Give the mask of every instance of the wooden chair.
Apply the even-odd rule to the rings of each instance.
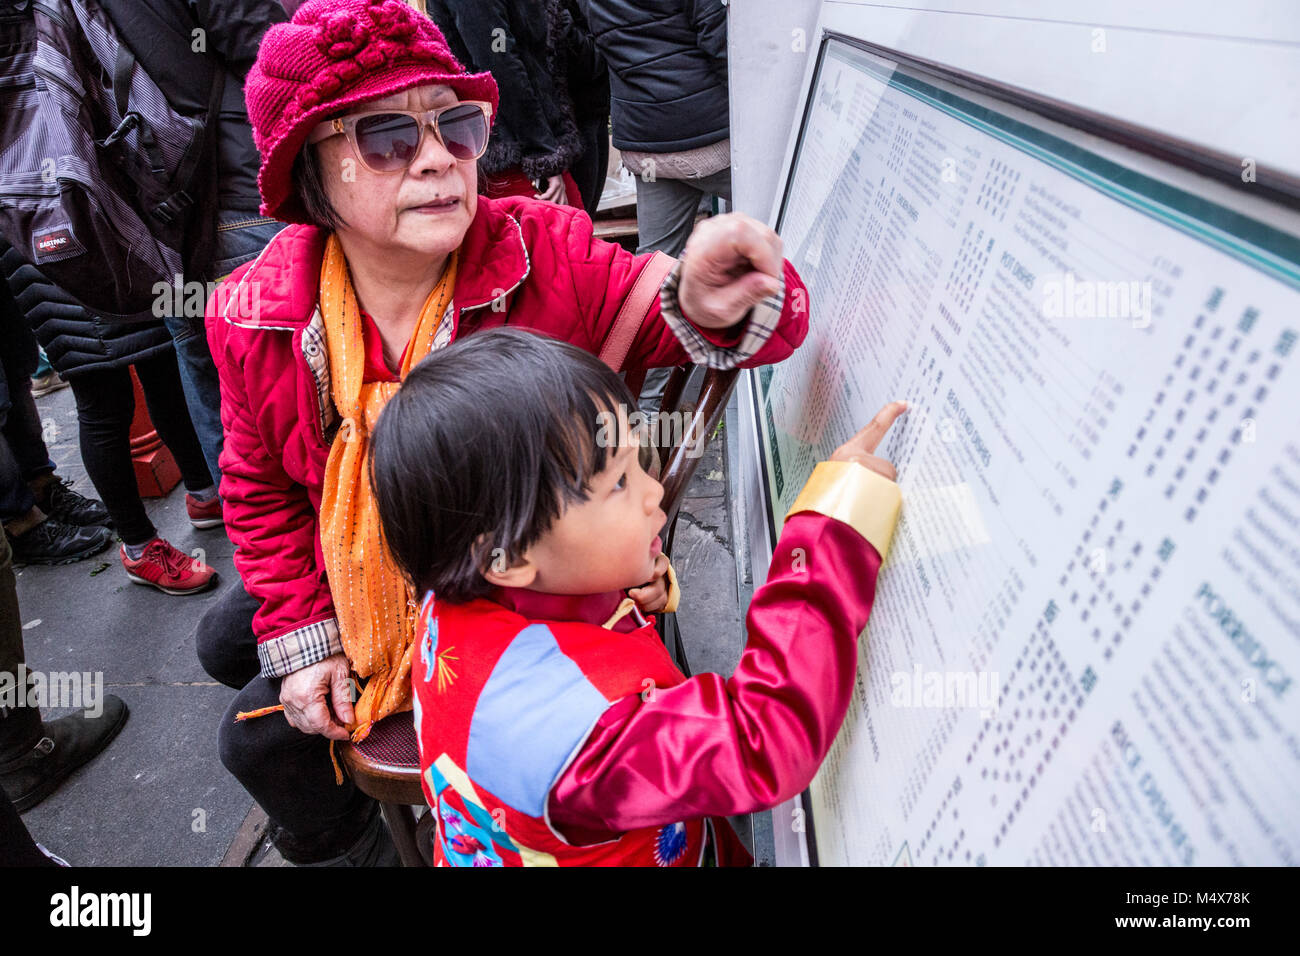
[[[672,438],[674,443],[656,446],[662,466],[658,476],[664,488],[663,506],[668,518],[662,536],[664,554],[671,556],[678,514],[683,498],[705,449],[725,411],[738,371],[706,369],[697,401],[691,406],[682,402],[683,395],[696,366],[684,365],[673,369],[666,384],[660,406],[660,414],[685,415],[681,429],[660,427],[652,433],[657,439]],[[660,614],[659,620],[660,633],[675,663],[688,676],[692,673],[674,614]],[[629,375],[629,387],[633,394],[639,394],[644,373],[639,373],[634,381]]]
[[[425,805],[420,776],[418,748],[411,713],[400,713],[378,721],[362,743],[341,745],[341,759],[360,790],[378,801],[404,866],[431,866],[433,814],[427,813],[417,821],[415,808]],[[708,442],[722,417],[737,375],[736,370],[705,370],[698,399],[693,405],[683,405],[682,398],[695,365],[686,365],[673,369],[665,388],[659,412],[682,415],[682,429],[655,429],[655,438],[681,438],[657,450],[663,463],[659,477],[664,486],[663,507],[668,517],[662,537],[664,552],[670,555],[681,500]],[[689,675],[690,671],[674,615],[660,615],[661,631],[669,651],[680,668]],[[639,393],[644,375],[630,376],[628,383],[634,395]]]

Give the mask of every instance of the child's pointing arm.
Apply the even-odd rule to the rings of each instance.
[[[815,471],[791,511],[776,548],[766,583],[755,594],[747,616],[748,644],[734,675],[727,681],[714,674],[702,674],[674,687],[624,698],[607,709],[549,795],[549,821],[574,842],[596,842],[613,833],[697,817],[743,813],[771,807],[805,789],[828,751],[847,711],[856,670],[857,639],[866,624],[875,594],[875,581],[902,502],[891,465],[873,454],[885,432],[906,406],[894,402]]]

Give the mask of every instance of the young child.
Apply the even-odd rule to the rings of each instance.
[[[858,640],[872,605],[875,582],[902,501],[891,465],[871,454],[904,405],[894,403],[815,471],[789,514],[765,585],[756,591],[747,617],[748,644],[732,678],[705,673],[686,679],[673,664],[652,624],[625,592],[661,574],[662,486],[640,467],[638,434],[627,434],[627,413],[636,403],[618,376],[584,350],[528,332],[504,329],[479,333],[433,354],[414,369],[383,413],[374,436],[372,478],[387,545],[424,600],[413,655],[415,714],[425,794],[436,816],[435,858],[443,866],[748,864],[749,856],[722,816],[767,809],[805,789],[825,756],[847,711],[855,674]],[[662,597],[651,587],[632,594],[646,605]]]

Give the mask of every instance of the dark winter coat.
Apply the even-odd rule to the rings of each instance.
[[[719,142],[729,136],[729,110],[726,50],[726,5],[723,0],[578,0],[610,72],[613,144],[621,150],[661,153],[688,150]]]
[[[594,215],[606,181],[610,144],[610,87],[608,71],[577,0],[561,0],[560,19],[562,40],[560,48],[567,55],[566,73],[577,126],[583,149],[582,155],[569,170],[580,189],[584,209]]]
[[[49,281],[8,243],[0,239],[0,272],[55,369],[66,378],[90,371],[124,366],[172,349],[172,338],[162,322],[153,320],[127,324],[110,322],[86,309]]]
[[[573,166],[583,151],[568,86],[567,67],[568,51],[564,49],[566,20],[560,16],[561,0],[429,0],[426,9],[445,36],[454,55],[472,72],[490,71],[499,87],[500,109],[485,153],[479,163],[486,174],[495,174],[518,166],[529,179],[537,179],[557,175]]]

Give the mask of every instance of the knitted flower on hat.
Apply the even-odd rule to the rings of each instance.
[[[424,85],[448,85],[462,99],[490,101],[494,118],[498,102],[497,86],[489,73],[466,74],[433,21],[399,0],[310,0],[297,10],[291,22],[274,26],[266,33],[245,85],[246,102],[256,144],[263,159],[258,181],[263,201],[261,213],[290,222],[309,222],[289,179],[293,161],[312,128],[322,120],[363,103]]]

